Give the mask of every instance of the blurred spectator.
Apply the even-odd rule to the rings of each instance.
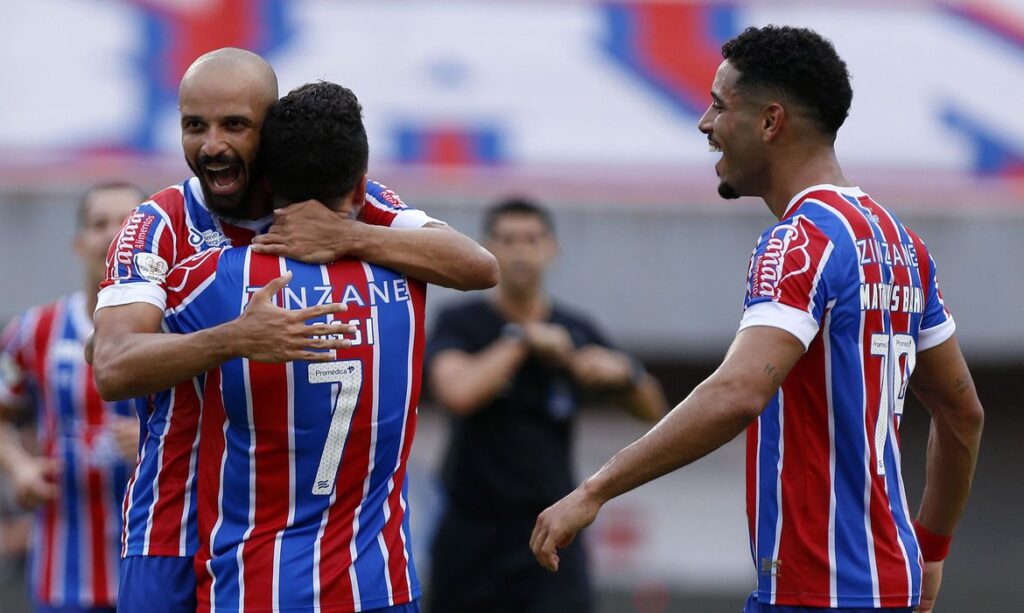
[[[666,402],[659,383],[634,358],[611,347],[603,335],[587,317],[552,300],[544,288],[545,275],[559,251],[551,217],[546,210],[526,200],[508,200],[490,209],[485,220],[486,245],[498,259],[501,277],[496,293],[448,308],[441,313],[428,348],[429,385],[441,405],[452,415],[451,441],[443,466],[443,483],[449,498],[432,548],[431,612],[509,611],[515,613],[589,611],[592,606],[586,559],[578,541],[561,553],[564,568],[556,576],[538,567],[526,547],[535,515],[574,487],[571,467],[571,431],[583,391],[596,392],[652,423],[665,414]]]
[[[139,427],[129,402],[103,403],[95,388],[91,368],[85,363],[83,347],[92,330],[91,318],[99,283],[104,278],[106,250],[123,220],[145,196],[137,187],[121,183],[109,183],[88,190],[80,203],[74,249],[85,267],[82,290],[47,305],[34,308],[9,322],[0,339],[0,450],[0,467],[6,471],[15,500],[24,508],[35,508],[29,578],[31,599],[36,612],[113,611],[116,600],[120,543],[120,511],[129,471],[127,460],[135,459]],[[22,418],[33,420],[37,431],[37,445],[25,445],[10,421]],[[17,549],[17,523],[4,521],[4,545]]]

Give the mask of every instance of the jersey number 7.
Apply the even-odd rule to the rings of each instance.
[[[363,366],[361,360],[346,360],[331,363],[332,379],[337,382],[332,385],[333,408],[332,417],[326,441],[312,489],[314,495],[331,495],[334,489],[337,473],[354,414],[358,401],[363,379]]]

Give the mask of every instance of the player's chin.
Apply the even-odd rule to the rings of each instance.
[[[735,187],[727,181],[723,179],[720,182],[717,190],[720,196],[725,199],[737,199],[741,197],[741,195]]]

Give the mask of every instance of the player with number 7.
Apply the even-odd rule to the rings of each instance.
[[[203,407],[198,457],[197,517],[200,547],[196,556],[198,610],[416,611],[420,590],[412,558],[408,514],[406,465],[415,430],[422,367],[425,284],[389,269],[350,257],[318,266],[243,248],[209,249],[182,262],[168,274],[165,325],[171,332],[186,333],[220,324],[250,311],[280,307],[294,312],[294,325],[310,325],[314,348],[333,353],[333,360],[268,363],[236,358],[194,380]],[[351,91],[334,83],[320,82],[298,87],[271,107],[261,133],[261,164],[275,195],[275,208],[314,198],[335,212],[355,212],[366,191],[367,144],[359,103]],[[308,321],[310,310],[339,303],[343,310],[331,308]]]

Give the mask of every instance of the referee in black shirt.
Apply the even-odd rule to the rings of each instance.
[[[582,391],[598,392],[640,417],[655,423],[668,409],[660,384],[634,359],[611,346],[588,318],[552,300],[545,290],[544,276],[559,251],[549,212],[528,200],[508,200],[488,210],[485,220],[486,245],[499,261],[500,279],[495,294],[442,310],[427,348],[428,379],[435,398],[452,415],[452,430],[441,476],[449,501],[434,540],[429,602],[430,613],[585,613],[593,609],[584,551],[578,541],[560,553],[560,571],[555,575],[538,566],[527,544],[537,515],[576,486],[571,471],[571,431]]]

